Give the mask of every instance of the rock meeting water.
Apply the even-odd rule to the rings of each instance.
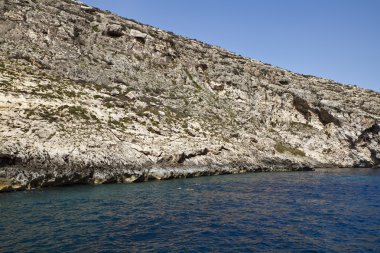
[[[148,251],[195,252],[240,252],[284,250],[299,251],[307,250],[332,252],[336,251],[355,252],[380,251],[380,170],[358,169],[346,170],[318,170],[314,172],[264,173],[220,176],[124,185],[79,186],[12,193],[0,195],[0,252],[144,252]]]

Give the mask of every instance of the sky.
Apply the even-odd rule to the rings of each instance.
[[[219,46],[235,53],[299,73],[313,75],[330,79],[346,84],[352,84],[380,92],[380,0],[186,0],[81,0],[85,3],[152,26],[202,41],[210,44]]]

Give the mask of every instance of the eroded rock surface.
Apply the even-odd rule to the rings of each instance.
[[[1,0],[0,8],[0,191],[80,183],[133,182],[160,179],[253,171],[300,170],[316,167],[374,167],[380,165],[380,93],[351,86],[339,84],[331,80],[298,74],[234,54],[217,47],[179,36],[72,1],[34,0]]]

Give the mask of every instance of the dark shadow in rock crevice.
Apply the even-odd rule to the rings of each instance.
[[[21,162],[21,159],[11,155],[7,154],[0,154],[0,168],[2,167],[11,166],[15,165]]]

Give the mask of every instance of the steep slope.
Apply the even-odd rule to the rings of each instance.
[[[380,94],[353,86],[342,85],[330,80],[298,74],[233,54],[220,48],[182,37],[69,0],[0,0],[0,153],[0,190],[21,189],[63,184],[143,181],[154,178],[158,179],[250,171],[281,170],[300,170],[315,167],[372,167],[380,164]]]

